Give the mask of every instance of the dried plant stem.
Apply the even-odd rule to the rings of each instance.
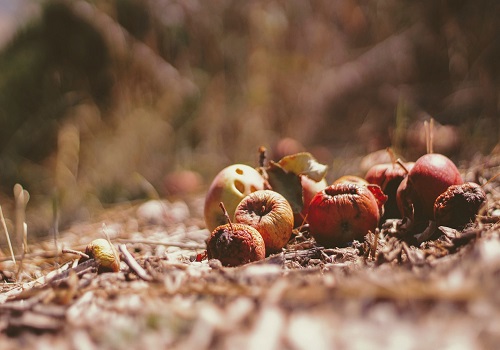
[[[183,249],[190,249],[194,250],[205,249],[206,247],[207,246],[197,244],[193,244],[177,242],[165,242],[143,239],[117,239],[118,242],[126,243],[139,244],[158,245],[170,247],[177,247]]]
[[[428,154],[433,153],[433,139],[434,119],[432,118],[431,117],[429,122],[425,121],[424,122],[425,133],[426,145],[426,153]]]
[[[429,129],[429,153],[433,153],[433,148],[434,130],[434,119],[432,118],[430,118]]]
[[[152,281],[153,278],[143,269],[128,250],[125,244],[120,244],[118,247],[123,256],[123,259],[125,262],[137,275],[139,277],[145,281]]]
[[[496,174],[489,179],[482,185],[480,186],[484,189],[485,186],[500,176],[500,173],[498,173]]]
[[[13,189],[15,201],[15,214],[16,220],[15,233],[18,241],[22,241],[22,248],[24,249],[24,253],[27,253],[28,246],[27,237],[27,226],[25,221],[26,215],[26,206],[29,200],[29,195],[28,191],[24,190],[20,184],[16,184]]]
[[[58,244],[59,224],[59,211],[58,200],[56,196],[55,198],[54,196],[52,205],[53,213],[53,233],[54,247],[57,255],[56,256],[56,262],[58,259]]]
[[[111,240],[107,231],[107,228],[105,224],[103,222],[102,227],[102,232],[105,238],[108,242],[113,252],[113,253],[115,260],[119,262],[120,261],[118,253],[115,248],[111,241]]]
[[[2,224],[6,237],[8,245],[10,250],[12,260],[16,265],[16,261],[11,242],[9,233],[7,227],[6,223],[1,206],[0,204],[0,220]]]
[[[78,255],[83,258],[88,259],[90,258],[89,255],[86,254],[80,251],[75,250],[66,248],[64,250],[63,248],[61,252],[64,253],[62,254],[66,253]]]

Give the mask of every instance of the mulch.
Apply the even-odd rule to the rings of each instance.
[[[388,349],[415,348],[495,349],[500,340],[500,196],[498,180],[484,185],[488,198],[488,210],[462,230],[436,226],[431,222],[425,231],[408,239],[402,220],[387,220],[376,233],[369,233],[363,242],[354,241],[349,247],[325,248],[317,245],[305,226],[297,230],[283,251],[258,262],[234,268],[223,267],[219,261],[205,259],[205,239],[209,236],[202,219],[203,196],[174,201],[156,200],[119,206],[106,211],[92,223],[76,224],[56,237],[30,244],[30,250],[15,267],[7,255],[0,263],[0,274],[4,282],[0,286],[0,348],[5,349],[31,348],[118,349],[162,348],[185,349],[334,349]],[[97,273],[97,262],[91,259],[80,264],[78,255],[62,252],[63,247],[83,251],[91,239],[108,236],[117,247],[122,258],[120,273]]]

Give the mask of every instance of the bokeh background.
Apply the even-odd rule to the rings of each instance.
[[[30,230],[37,235],[47,234],[56,210],[62,225],[90,218],[95,210],[119,202],[157,196],[166,197],[200,194],[219,170],[234,162],[258,165],[258,146],[267,146],[269,158],[276,159],[284,154],[306,149],[330,167],[330,179],[347,173],[363,175],[367,154],[390,147],[403,159],[414,160],[426,151],[423,121],[435,118],[435,150],[444,153],[459,163],[494,151],[500,136],[500,6],[498,0],[311,0],[214,0],[128,0],[22,1],[0,0],[0,203],[8,213],[12,205],[12,187],[18,182],[29,191],[28,218]]]

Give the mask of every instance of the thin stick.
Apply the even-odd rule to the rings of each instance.
[[[22,243],[23,249],[25,249],[24,253],[28,252],[27,232],[25,219],[26,217],[26,206],[28,202],[30,197],[28,191],[24,190],[21,184],[15,184],[13,190],[15,199],[16,227],[16,236],[18,239],[22,238]]]
[[[234,231],[232,223],[227,211],[222,201],[221,203],[220,201],[219,205],[222,210],[227,221],[231,229],[231,231]]]
[[[429,123],[428,121],[424,121],[425,136],[426,144],[426,153],[429,154],[430,152],[430,142],[429,127]]]
[[[203,249],[207,248],[203,245],[191,244],[187,243],[175,242],[164,242],[151,240],[141,239],[117,239],[118,242],[126,243],[130,243],[135,244],[133,243],[141,244],[158,245],[170,247],[177,247],[183,249],[188,249],[195,250]]]
[[[120,244],[118,247],[123,256],[123,258],[125,262],[137,275],[139,277],[145,281],[152,281],[153,278],[143,269],[131,254],[128,250],[125,244]]]
[[[79,256],[86,259],[90,259],[89,255],[86,254],[80,251],[75,250],[67,248],[65,248],[60,251],[64,254],[66,253],[78,255]]]
[[[14,255],[13,248],[11,242],[9,233],[7,227],[6,223],[1,206],[0,204],[0,220],[2,224],[4,231],[6,235],[7,242],[9,247],[12,259],[12,260],[16,265],[16,260]]]
[[[53,199],[52,207],[53,211],[53,234],[54,246],[56,253],[56,261],[58,264],[58,244],[59,224],[59,219],[58,200],[56,196]]]
[[[433,137],[434,131],[434,119],[432,118],[430,119],[429,128],[429,152],[427,153],[433,153],[433,143],[434,135]]]

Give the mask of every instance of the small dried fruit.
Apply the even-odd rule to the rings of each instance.
[[[99,238],[94,240],[87,245],[85,252],[89,257],[95,259],[99,265],[98,272],[118,272],[120,269],[120,261],[118,255],[115,250],[106,239]]]
[[[261,260],[265,258],[265,244],[263,238],[257,230],[249,225],[236,223],[230,223],[221,225],[214,229],[207,241],[207,254],[209,259],[217,259],[221,261],[222,265],[227,266],[239,266],[251,262]]]
[[[470,222],[473,221],[480,209],[486,202],[486,195],[482,187],[475,183],[469,182],[459,185],[452,185],[436,199],[434,206],[434,215],[437,225],[441,226],[445,226],[457,229],[463,227]]]

